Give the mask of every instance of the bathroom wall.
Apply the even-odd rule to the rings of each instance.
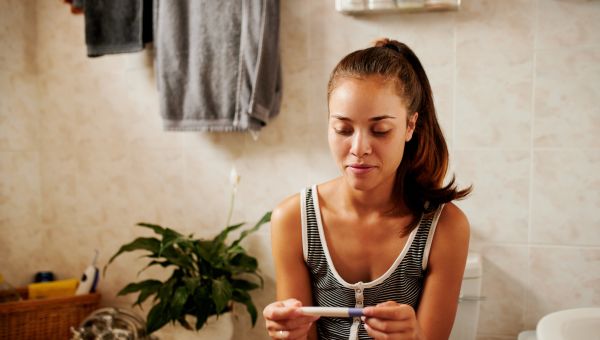
[[[243,133],[219,134],[162,132],[150,51],[91,59],[86,58],[82,16],[73,16],[61,1],[29,1],[5,0],[0,3],[0,271],[16,285],[26,285],[37,270],[52,270],[61,278],[76,277],[92,258],[94,247],[100,250],[101,265],[124,243],[147,232],[133,226],[140,221],[160,223],[201,236],[213,236],[226,221],[230,191],[228,172],[234,164],[242,178],[232,220],[253,222],[285,196],[338,174],[327,150],[325,86],[329,71],[343,55],[385,35],[413,46],[429,74],[441,123],[451,148],[452,166],[461,185],[474,184],[473,196],[459,204],[472,222],[471,248],[484,256],[483,305],[478,331],[480,339],[514,339],[519,330],[532,329],[543,314],[562,308],[600,305],[600,111],[597,101],[600,93],[600,2],[580,0],[464,0],[460,12],[358,16],[345,16],[334,11],[334,1],[282,1],[281,35],[285,93],[281,114],[262,131],[257,141]],[[132,299],[114,297],[117,290],[135,277],[141,262],[133,256],[124,256],[112,264],[100,285],[105,305],[127,305]],[[258,257],[266,280],[265,288],[253,294],[260,310],[274,298],[273,268],[269,246],[269,230],[267,226],[245,243],[249,250]],[[248,333],[249,320],[243,311],[236,311],[236,338],[265,339],[262,321]],[[141,277],[163,274],[151,271]]]

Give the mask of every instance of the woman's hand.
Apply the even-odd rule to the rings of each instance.
[[[363,311],[365,315],[362,318],[368,334],[375,339],[401,339],[420,340],[424,339],[421,329],[417,320],[415,311],[410,305],[400,304],[392,301],[388,301],[377,305],[373,307],[366,307]]]
[[[319,317],[305,315],[297,308],[303,306],[299,300],[293,299],[286,299],[288,300],[274,302],[265,307],[263,311],[263,315],[266,321],[266,326],[269,336],[274,339],[306,339],[311,326]]]

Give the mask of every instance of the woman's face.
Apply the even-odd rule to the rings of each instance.
[[[336,88],[331,92],[329,102],[329,121],[328,136],[329,146],[333,156],[348,184],[356,190],[366,191],[374,189],[382,185],[393,185],[396,171],[402,159],[405,144],[412,136],[418,114],[414,112],[407,121],[406,106],[403,101],[396,93],[394,83],[377,76],[371,76],[362,79],[352,78],[344,78],[339,80]]]

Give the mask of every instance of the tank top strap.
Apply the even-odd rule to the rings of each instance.
[[[427,209],[424,213],[419,225],[419,229],[415,238],[413,245],[418,248],[418,251],[422,270],[425,271],[427,267],[428,259],[431,246],[439,218],[444,207],[444,204],[440,204],[439,206]]]
[[[315,186],[306,188],[301,192],[302,231],[303,253],[305,262],[312,266],[327,266],[324,250],[320,238],[316,212],[314,195],[316,195]]]

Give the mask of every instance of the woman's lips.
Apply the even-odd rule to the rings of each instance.
[[[375,168],[375,167],[371,165],[359,164],[352,164],[347,167],[352,173],[353,173],[357,175],[367,174],[368,173]]]

